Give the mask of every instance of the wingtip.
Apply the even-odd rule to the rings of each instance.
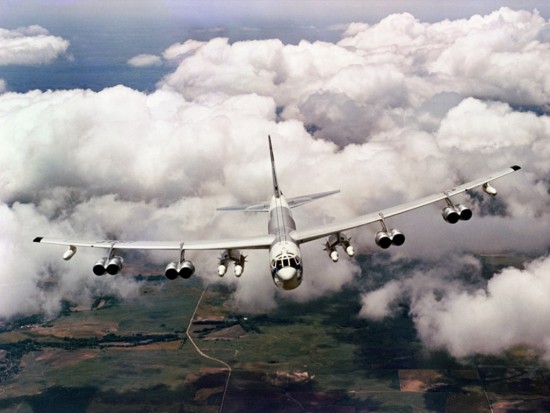
[[[33,242],[40,243],[42,241],[43,237],[36,237],[33,241]]]
[[[512,169],[515,171],[517,171],[521,169],[522,168],[518,165],[513,165],[515,166],[511,166],[511,170]]]

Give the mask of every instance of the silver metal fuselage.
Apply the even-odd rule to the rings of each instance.
[[[303,271],[301,253],[298,243],[292,238],[291,233],[296,230],[296,225],[291,213],[291,210],[284,196],[281,193],[279,196],[273,195],[269,210],[268,233],[276,236],[269,250],[270,256],[270,262],[272,278],[277,287],[287,290],[291,290],[296,288],[301,284]]]

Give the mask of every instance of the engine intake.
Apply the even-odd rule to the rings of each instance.
[[[111,275],[115,275],[122,270],[123,265],[124,261],[122,257],[118,256],[114,257],[108,261],[108,263],[106,267],[106,272],[110,274]]]
[[[167,266],[165,270],[165,277],[170,280],[174,280],[179,276],[178,271],[177,266],[178,268],[178,263],[174,262],[170,262]]]
[[[403,245],[405,241],[405,237],[403,233],[398,230],[394,228],[395,229],[391,229],[389,235],[390,233],[391,240],[393,245],[398,246],[399,246]]]
[[[455,206],[455,208],[460,216],[460,220],[466,221],[471,219],[473,214],[471,210],[467,207],[463,205],[459,204]]]
[[[375,241],[378,246],[383,249],[387,249],[392,245],[399,246],[403,245],[405,241],[405,237],[403,233],[397,229],[393,228],[388,231],[380,231],[376,233],[375,237]]]
[[[195,272],[195,268],[192,262],[188,260],[184,260],[178,267],[178,275],[183,278],[185,279],[189,279],[194,273]]]
[[[445,221],[451,224],[455,224],[456,223],[460,220],[460,216],[459,214],[454,208],[450,207],[445,207],[442,211],[442,216]]]
[[[391,237],[389,233],[385,231],[378,231],[375,236],[375,241],[378,246],[383,249],[387,249],[388,248],[392,245],[392,241]]]
[[[107,257],[103,257],[96,262],[93,267],[93,273],[97,276],[101,276],[105,274],[106,273],[106,269]]]
[[[454,224],[460,220],[465,221],[470,220],[473,214],[470,208],[460,204],[455,205],[457,206],[451,207],[452,206],[445,207],[442,211],[442,216],[447,223]]]
[[[185,279],[189,279],[195,272],[195,268],[192,262],[188,260],[186,260],[181,263],[173,262],[168,264],[165,270],[165,277],[171,280],[175,280],[178,276]]]

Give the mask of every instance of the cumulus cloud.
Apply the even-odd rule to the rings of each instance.
[[[158,66],[162,65],[162,60],[160,56],[153,55],[149,54],[142,54],[135,56],[128,60],[127,64],[134,67],[145,67]]]
[[[550,292],[550,258],[543,257],[528,264],[524,270],[508,268],[497,274],[484,285],[478,286],[464,280],[465,275],[479,273],[479,268],[464,259],[458,273],[456,269],[446,268],[433,269],[427,272],[416,271],[401,280],[390,282],[379,288],[364,294],[361,315],[373,319],[380,319],[392,315],[398,303],[404,302],[410,305],[410,312],[420,337],[429,348],[436,349],[446,348],[452,355],[460,358],[477,354],[498,354],[508,349],[518,346],[527,346],[539,350],[545,359],[550,361],[550,337],[548,329],[550,322],[550,305],[548,299]]]
[[[65,55],[69,46],[69,41],[57,36],[53,36],[45,29],[40,26],[35,25],[33,26],[25,27],[14,30],[0,29],[0,66],[11,65],[40,65],[50,63],[61,56]]]
[[[280,295],[292,300],[306,300],[352,283],[364,291],[361,316],[381,319],[392,315],[397,302],[408,299],[421,338],[431,347],[444,347],[456,355],[495,351],[484,342],[467,349],[451,333],[444,313],[455,311],[455,301],[498,310],[502,302],[498,279],[512,279],[517,289],[526,278],[543,288],[542,274],[546,260],[531,265],[526,271],[508,270],[486,285],[475,276],[482,270],[472,254],[508,252],[534,256],[548,253],[550,233],[540,229],[550,225],[548,79],[549,45],[543,36],[549,24],[536,13],[503,9],[488,15],[430,24],[422,23],[409,14],[391,15],[376,24],[351,23],[339,43],[310,42],[288,45],[276,39],[232,43],[222,37],[206,42],[189,41],[170,46],[161,57],[175,67],[150,95],[120,86],[96,92],[77,90],[1,94],[0,99],[0,210],[8,227],[0,236],[2,258],[1,282],[14,289],[1,289],[0,317],[37,309],[56,309],[62,296],[76,297],[84,285],[88,295],[107,287],[131,295],[133,285],[123,275],[105,280],[90,275],[98,251],[81,251],[69,262],[61,262],[59,247],[31,244],[36,235],[99,238],[166,240],[227,238],[266,233],[266,216],[214,212],[218,206],[269,199],[270,177],[266,135],[273,137],[280,182],[287,196],[341,188],[341,194],[294,211],[300,227],[346,218],[414,199],[514,164],[524,165],[522,172],[495,182],[502,196],[492,199],[475,192],[460,197],[460,202],[471,205],[476,215],[471,221],[450,226],[440,219],[441,206],[430,206],[390,220],[408,236],[405,246],[389,252],[396,262],[414,257],[426,263],[426,271],[411,273],[396,265],[392,282],[371,285],[354,260],[343,259],[334,266],[322,250],[321,241],[304,245],[305,282],[298,290]],[[234,285],[233,303],[241,309],[263,310],[275,307],[278,293],[271,280],[265,250],[248,253],[245,274],[238,280],[228,274],[223,281]],[[204,282],[218,282],[216,252],[188,253]],[[374,226],[350,233],[359,253],[374,252]],[[465,52],[478,36],[485,38],[483,61]],[[178,258],[172,253],[150,253],[144,259],[163,265]],[[505,345],[515,345],[526,332],[517,325]],[[450,266],[461,270],[450,278],[441,277],[437,269]],[[502,63],[511,55],[526,62],[516,66]],[[44,279],[63,285],[52,293]],[[519,325],[526,316],[509,319]],[[459,280],[467,272],[469,283]],[[519,296],[523,303],[533,297]]]
[[[284,45],[279,40],[229,43],[227,39],[215,39],[209,42],[178,45],[175,49],[182,49],[180,56],[186,56],[175,71],[161,82],[160,87],[175,89],[190,99],[207,91],[221,91],[228,94],[251,92],[273,96],[279,106],[284,108],[283,119],[299,119],[313,130],[315,136],[342,144],[363,142],[374,135],[407,125],[418,116],[417,112],[423,103],[441,93],[455,93],[461,96],[503,101],[516,105],[547,105],[549,100],[550,45],[542,36],[548,29],[548,23],[537,13],[503,8],[488,15],[435,23],[422,23],[408,13],[391,15],[374,25],[359,23],[351,24],[338,44],[302,41],[297,45]]]

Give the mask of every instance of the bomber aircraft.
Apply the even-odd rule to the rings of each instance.
[[[285,290],[295,289],[301,284],[304,270],[300,248],[300,244],[326,237],[325,250],[333,262],[339,261],[338,247],[351,257],[356,253],[345,231],[370,224],[378,224],[382,228],[375,234],[375,243],[383,249],[402,245],[405,241],[405,236],[400,230],[386,226],[386,219],[436,202],[443,202],[442,216],[445,221],[452,224],[472,218],[472,210],[461,204],[455,204],[450,198],[480,186],[488,195],[495,196],[498,191],[491,185],[491,181],[522,169],[516,165],[489,175],[423,198],[354,218],[299,230],[291,214],[291,209],[317,199],[337,193],[339,190],[307,195],[286,199],[280,189],[277,179],[273,150],[270,136],[268,136],[273,185],[273,194],[270,203],[261,202],[222,208],[218,210],[258,212],[269,212],[268,229],[267,234],[258,236],[223,240],[181,241],[130,241],[108,240],[89,241],[57,238],[36,237],[33,242],[68,246],[68,250],[63,254],[63,259],[68,260],[74,256],[78,247],[100,248],[108,251],[107,256],[99,259],[93,267],[93,273],[100,277],[106,273],[114,275],[121,271],[125,260],[115,253],[120,250],[171,250],[179,252],[179,259],[168,264],[165,270],[165,276],[171,280],[181,277],[186,279],[192,276],[195,270],[193,263],[185,258],[185,252],[189,250],[219,250],[223,251],[219,260],[218,273],[220,277],[224,276],[230,264],[234,263],[234,273],[238,278],[242,275],[245,264],[245,256],[239,251],[253,249],[268,249],[269,253],[271,275],[276,286]]]

